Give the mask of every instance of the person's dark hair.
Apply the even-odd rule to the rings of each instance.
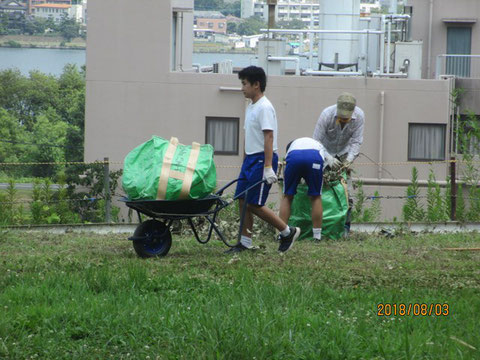
[[[265,92],[266,86],[267,81],[265,72],[264,72],[263,68],[255,66],[250,66],[241,70],[238,74],[238,78],[241,80],[246,80],[252,85],[254,85],[258,80],[260,87],[261,93]]]
[[[289,149],[294,140],[293,140],[289,142],[286,147],[286,151],[287,153]]]

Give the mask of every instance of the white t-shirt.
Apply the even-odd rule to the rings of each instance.
[[[327,154],[326,150],[322,144],[318,141],[311,138],[305,137],[301,138],[299,138],[293,141],[290,146],[288,151],[287,154],[294,150],[318,150],[323,159],[325,160],[326,154]],[[324,161],[324,168],[327,166],[326,162]]]
[[[245,151],[247,155],[262,152],[264,152],[264,135],[263,130],[273,130],[273,151],[276,152],[278,148],[277,145],[277,120],[275,111],[270,101],[264,96],[255,103],[249,104],[246,110],[245,123],[244,130],[245,128]]]

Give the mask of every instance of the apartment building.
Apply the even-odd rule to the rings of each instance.
[[[280,0],[277,2],[276,13],[276,21],[282,21],[299,20],[303,21],[305,25],[309,25],[313,16],[314,23],[318,26],[319,8],[319,0]],[[242,18],[247,18],[252,16],[256,16],[260,17],[266,21],[268,20],[268,5],[266,0],[242,0],[241,14]]]
[[[480,16],[480,1],[472,0],[429,0],[409,0],[407,10],[412,13],[412,37],[419,40],[423,40],[424,47],[423,52],[423,70],[422,77],[431,79],[443,74],[455,75],[459,77],[480,77],[480,58],[441,57],[445,54],[473,55],[480,54],[480,27],[478,23]],[[437,62],[440,67],[437,70]]]

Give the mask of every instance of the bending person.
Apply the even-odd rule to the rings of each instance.
[[[338,161],[331,156],[319,142],[311,138],[305,137],[294,140],[287,145],[286,163],[284,173],[284,187],[283,191],[284,195],[280,207],[280,218],[287,224],[291,214],[291,206],[299,183],[302,177],[304,179],[309,189],[307,194],[310,198],[312,207],[311,215],[313,226],[313,237],[317,240],[321,240],[322,220],[323,212],[321,195],[323,178],[323,171],[326,166],[332,166]]]

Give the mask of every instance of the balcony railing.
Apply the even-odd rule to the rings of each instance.
[[[442,54],[437,56],[436,63],[436,75],[437,79],[444,75],[453,75],[460,78],[480,78],[480,55],[471,55],[449,54]]]

